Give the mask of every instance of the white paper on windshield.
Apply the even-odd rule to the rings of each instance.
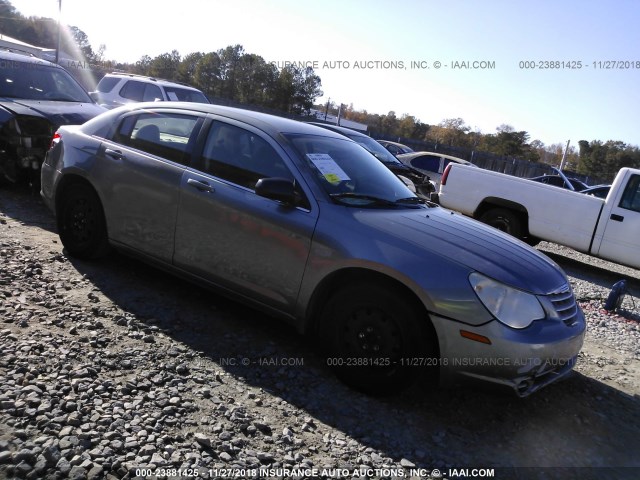
[[[306,155],[309,159],[321,173],[328,182],[333,183],[338,183],[341,181],[347,181],[351,179],[331,157],[331,156],[325,153],[310,153]]]
[[[175,92],[166,92],[168,97],[170,101],[177,101],[179,100]]]

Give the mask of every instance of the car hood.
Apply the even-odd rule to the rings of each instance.
[[[0,105],[15,115],[25,115],[41,117],[46,119],[52,124],[56,126],[69,125],[79,125],[107,110],[100,106],[89,102],[85,103],[53,101],[44,101],[0,98]]]
[[[409,242],[419,248],[429,250],[432,254],[441,256],[516,288],[536,294],[548,294],[556,291],[567,284],[567,278],[558,265],[546,256],[517,239],[489,226],[439,207],[425,209],[388,212],[360,211],[358,215],[360,221],[391,237],[395,237],[394,243]]]

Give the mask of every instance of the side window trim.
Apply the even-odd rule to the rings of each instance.
[[[153,101],[157,98],[161,99],[159,100],[164,100],[163,94],[161,89],[158,85],[152,84],[147,84],[144,86],[143,95],[143,101]],[[154,100],[149,100],[149,98],[145,98],[150,94],[154,94],[153,95]]]
[[[142,110],[125,114],[117,123],[115,128],[109,134],[107,139],[124,147],[134,149],[146,155],[151,155],[173,163],[188,167],[193,165],[194,160],[194,153],[197,149],[197,141],[200,135],[205,118],[205,116],[194,112],[169,110],[170,111],[160,110]],[[165,119],[170,116],[181,116],[196,120],[192,128],[184,149],[175,150],[181,154],[181,159],[174,158],[170,158],[166,155],[156,153],[140,148],[133,142],[134,138],[132,137],[135,126],[140,119],[145,116],[154,114],[163,115]],[[162,142],[157,145],[162,147]],[[167,152],[172,153],[169,149]]]
[[[211,132],[214,127],[216,122],[233,126],[245,130],[259,138],[267,144],[279,157],[296,185],[301,197],[301,202],[295,208],[305,211],[311,211],[312,208],[309,199],[313,197],[307,189],[301,186],[304,182],[295,165],[288,158],[287,154],[280,145],[268,135],[257,128],[239,121],[215,114],[208,114],[199,133],[194,151],[194,159],[192,163],[192,168],[202,174],[213,178],[225,184],[250,192],[255,193],[254,189],[207,171],[204,167],[204,157],[207,141]]]
[[[141,101],[144,93],[144,84],[135,80],[127,80],[119,92],[119,95],[124,98],[131,100],[137,101]],[[139,91],[140,86],[143,88]],[[140,95],[136,94],[140,93]]]
[[[624,209],[633,211],[640,212],[640,175],[634,174],[630,178],[626,186],[621,198],[618,206]]]
[[[237,184],[246,188],[251,188],[251,186],[233,181],[233,179],[218,174],[213,170],[215,166],[228,166],[234,169],[256,175],[256,182],[261,174],[268,176],[267,166],[275,166],[267,162],[263,165],[258,161],[266,155],[271,155],[274,164],[281,167],[282,175],[269,175],[295,178],[282,156],[269,140],[258,129],[226,119],[213,118],[208,126],[196,166],[204,173],[209,174]],[[206,162],[213,162],[209,167]],[[213,158],[217,154],[221,158]],[[216,135],[215,140],[210,137]],[[261,166],[266,168],[261,170]]]

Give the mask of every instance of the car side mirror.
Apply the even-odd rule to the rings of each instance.
[[[257,195],[274,200],[275,200],[287,205],[295,205],[296,201],[295,185],[293,181],[289,179],[273,177],[275,178],[265,178],[259,179],[255,186],[255,191]]]
[[[100,101],[99,91],[94,91],[93,92],[89,92],[89,96],[91,97],[94,102],[99,103]]]

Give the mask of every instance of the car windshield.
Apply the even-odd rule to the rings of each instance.
[[[32,100],[58,101],[91,103],[92,99],[88,95],[69,73],[62,69],[40,64],[26,62],[6,62],[0,63],[0,96],[5,97]]]
[[[413,207],[423,202],[407,188],[403,182],[359,145],[346,139],[311,135],[292,135],[286,135],[321,186],[334,201],[341,204],[358,207]]]

